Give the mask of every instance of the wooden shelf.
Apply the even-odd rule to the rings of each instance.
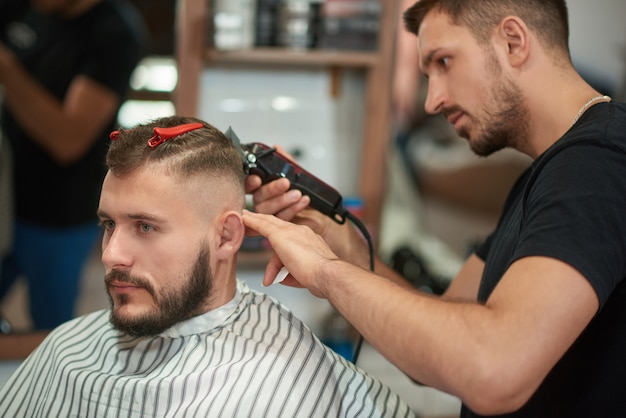
[[[304,68],[308,66],[329,67],[334,73],[344,68],[361,68],[365,70],[366,99],[364,105],[365,118],[361,151],[361,169],[357,175],[359,179],[359,193],[364,203],[363,220],[371,230],[376,242],[386,183],[386,156],[392,134],[390,117],[391,113],[391,81],[395,50],[396,35],[399,15],[399,0],[381,0],[382,10],[378,39],[378,50],[374,52],[307,50],[300,51],[278,48],[263,48],[240,51],[219,51],[210,49],[205,45],[207,21],[210,17],[210,0],[178,0],[176,8],[176,54],[178,70],[178,83],[173,96],[177,114],[197,116],[198,111],[201,73],[207,66],[219,64],[232,65],[259,65],[288,66],[294,68]]]
[[[209,49],[205,49],[205,58],[208,64],[215,63],[242,64],[266,64],[298,66],[329,66],[367,68],[376,65],[380,57],[377,53],[371,52],[366,52],[327,50],[300,50],[280,48],[255,48],[255,49],[224,51]]]
[[[152,101],[172,101],[172,95],[170,92],[162,91],[137,90],[136,90],[131,90],[128,95],[127,100]]]

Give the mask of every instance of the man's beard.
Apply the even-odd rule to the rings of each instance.
[[[529,111],[525,103],[521,90],[511,81],[502,76],[502,72],[494,56],[489,59],[488,72],[495,81],[490,99],[491,106],[485,108],[485,116],[481,122],[470,115],[476,129],[474,134],[475,138],[470,140],[470,147],[474,153],[480,156],[488,156],[499,150],[509,147],[522,151],[527,143],[529,135]],[[462,128],[458,135],[469,138],[469,132]],[[458,109],[447,109],[449,113]]]
[[[108,290],[111,282],[116,281],[133,284],[144,288],[151,296],[156,306],[154,311],[135,316],[127,316],[121,315],[117,312],[111,294],[107,291],[112,306],[110,320],[115,328],[132,336],[138,337],[158,335],[177,323],[201,313],[200,308],[210,296],[212,285],[212,276],[209,265],[210,254],[207,246],[203,245],[200,249],[189,278],[176,290],[164,291],[157,295],[151,284],[142,278],[130,276],[126,273],[115,269],[105,276],[105,283]],[[115,296],[120,307],[129,303],[128,297],[124,294]]]

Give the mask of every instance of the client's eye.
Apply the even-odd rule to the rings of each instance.
[[[102,227],[107,230],[113,230],[115,227],[115,222],[111,220],[100,220],[98,223],[99,226]]]
[[[155,229],[152,225],[145,223],[141,223],[139,227],[140,227],[141,232],[147,233],[148,232],[154,231]]]

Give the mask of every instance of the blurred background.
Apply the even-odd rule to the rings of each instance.
[[[174,113],[199,116],[223,130],[232,127],[242,141],[281,145],[308,170],[338,190],[364,220],[382,257],[419,287],[435,293],[442,291],[472,248],[492,229],[510,184],[530,162],[524,157],[504,151],[488,159],[476,158],[441,118],[425,116],[421,110],[425,85],[414,65],[400,56],[403,33],[398,21],[402,10],[410,1],[380,0],[212,0],[132,0],[147,20],[151,37],[150,55],[137,66],[131,84],[133,92],[118,114],[119,124],[124,127]],[[626,96],[626,3],[622,0],[569,0],[572,59],[583,76],[600,91],[622,101]],[[259,284],[268,253],[262,242],[248,242],[240,258],[239,276],[253,287],[271,294],[293,309],[317,334],[330,338],[333,326],[351,336],[349,326],[341,324],[331,306],[304,291],[275,286],[265,289]],[[423,416],[457,416],[459,400],[426,388],[418,388],[365,343],[359,364],[391,385]],[[97,246],[84,273],[78,314],[109,307],[104,290],[100,251]],[[26,290],[22,282],[0,304],[0,312],[13,332],[29,331]],[[406,72],[411,73],[415,83],[400,84]],[[398,98],[396,85],[405,86],[405,97]],[[2,364],[10,370],[16,363]]]

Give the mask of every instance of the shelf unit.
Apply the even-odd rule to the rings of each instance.
[[[393,67],[398,10],[398,0],[381,0],[382,8],[378,44],[378,50],[374,52],[333,51],[323,50],[295,50],[279,48],[258,48],[234,51],[220,51],[209,48],[205,45],[207,21],[210,15],[208,0],[178,0],[176,14],[176,56],[178,68],[178,84],[174,94],[174,103],[178,114],[198,116],[200,76],[203,69],[213,64],[250,65],[267,65],[299,67],[325,67],[335,75],[343,68],[362,68],[366,74],[366,102],[364,106],[365,118],[363,130],[361,164],[359,175],[359,190],[364,206],[363,219],[376,237],[379,225],[386,178],[386,154],[391,135],[390,109],[391,97],[391,80]]]

